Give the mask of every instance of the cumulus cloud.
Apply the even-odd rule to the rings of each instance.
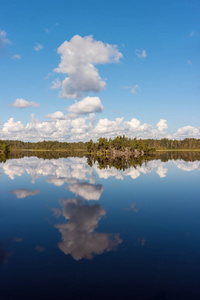
[[[36,43],[35,47],[34,45],[34,50],[37,51],[39,51],[43,49],[44,47],[42,44],[38,43]]]
[[[7,35],[5,31],[4,30],[0,30],[0,48],[4,48],[3,47],[7,45],[5,44],[11,44],[11,40],[10,42],[7,38]]]
[[[63,211],[63,215],[69,223],[58,224],[56,226],[61,234],[62,238],[62,242],[59,243],[58,246],[61,251],[67,255],[69,254],[76,260],[80,260],[84,258],[88,259],[92,259],[94,255],[101,254],[110,251],[120,243],[122,242],[118,234],[112,234],[97,232],[94,231],[98,226],[100,220],[106,213],[104,208],[97,204],[91,206],[87,204],[83,204],[82,200],[78,199],[62,199]]]
[[[94,125],[94,114],[90,114],[89,116],[82,117],[78,117],[71,115],[64,116],[61,111],[56,113],[47,115],[47,117],[51,119],[50,121],[41,122],[40,120],[35,118],[33,113],[30,122],[25,126],[19,121],[15,122],[14,118],[10,118],[7,122],[3,124],[2,129],[0,129],[0,139],[17,139],[27,141],[55,140],[64,141],[89,141],[91,138],[95,140],[102,136],[107,137],[113,137],[124,134],[129,137],[154,138],[169,137],[169,135],[157,130],[151,124],[141,124],[140,121],[134,118],[130,121],[124,121],[123,118],[117,118],[113,121],[106,118],[100,119],[96,125]]]
[[[51,89],[59,89],[61,87],[61,83],[59,79],[57,77],[53,82],[52,80],[52,84]]]
[[[185,126],[180,128],[179,128],[175,134],[174,133],[174,138],[180,139],[189,138],[195,138],[199,139],[200,137],[200,127],[196,128],[192,126]]]
[[[68,186],[68,190],[75,194],[80,196],[87,200],[99,200],[104,189],[102,185],[100,184],[93,184],[83,182],[74,184]]]
[[[40,192],[39,190],[35,190],[21,189],[15,189],[17,190],[13,190],[9,192],[13,194],[19,199],[22,199],[27,197],[29,196],[33,196],[39,194]]]
[[[64,116],[63,112],[57,111],[51,114],[47,114],[46,117],[47,118],[53,119],[57,119],[64,120],[65,118],[65,114]]]
[[[99,98],[100,97],[86,97],[80,101],[68,107],[67,110],[72,113],[79,114],[86,114],[98,112],[102,112],[102,111],[104,108]]]
[[[169,169],[165,168],[161,165],[162,166],[159,166],[157,171],[156,172],[160,177],[161,178],[167,177],[166,176],[168,170]]]
[[[164,131],[168,128],[167,121],[162,119],[154,126],[150,124],[140,122],[140,120],[133,118],[129,121],[125,121],[123,117],[112,120],[107,118],[99,119],[97,123],[95,121],[95,114],[93,113],[85,116],[83,115],[78,115],[74,113],[70,113],[65,115],[61,112],[58,111],[54,113],[46,116],[49,120],[45,121],[41,121],[35,117],[32,113],[30,122],[26,124],[22,124],[21,121],[16,121],[12,117],[0,127],[0,139],[7,139],[29,141],[57,140],[60,141],[75,142],[80,140],[85,142],[91,139],[96,140],[101,137],[113,138],[119,135],[124,135],[130,138],[136,138],[134,137],[145,139],[151,138],[155,139],[168,138],[180,139],[187,138],[200,138],[200,128],[196,128],[191,126],[186,126],[178,129],[177,132],[172,135]]]
[[[117,50],[117,45],[112,45],[98,41],[97,41],[91,36],[82,37],[76,34],[70,41],[66,41],[58,48],[57,52],[61,57],[61,61],[57,68],[54,69],[55,72],[69,75],[65,78],[62,83],[62,91],[60,96],[64,98],[80,98],[83,94],[91,91],[97,93],[104,89],[106,84],[101,78],[97,68],[95,68],[95,65],[100,64],[104,64],[112,62],[117,63],[123,55]]]
[[[167,121],[168,120],[161,119],[160,120],[156,125],[158,129],[158,130],[162,132],[164,130],[168,128]]]
[[[18,98],[12,103],[8,105],[13,107],[20,108],[35,107],[39,107],[39,104],[35,102],[31,102],[21,98]]]
[[[191,171],[196,170],[200,170],[200,161],[187,162],[182,160],[176,160],[178,161],[174,161],[175,165],[180,169],[184,171],[190,172]]]
[[[21,55],[17,54],[16,54],[12,56],[11,59],[15,59],[13,60],[17,59],[21,59],[22,58]]]
[[[16,122],[15,123],[14,118],[10,118],[6,123],[5,122],[3,128],[1,132],[3,136],[6,136],[6,134],[11,135],[15,135],[15,133],[21,133],[23,128],[24,128],[24,125],[20,122],[22,121],[18,121]]]
[[[145,59],[147,57],[146,50],[142,50],[136,49],[135,52],[136,56],[141,59]]]
[[[8,160],[4,163],[0,163],[0,170],[12,180],[14,180],[16,176],[22,176],[23,173],[27,173],[32,178],[31,182],[34,183],[36,179],[42,176],[47,177],[46,182],[59,186],[63,185],[66,182],[73,184],[78,182],[82,180],[92,183],[94,182],[94,171],[87,163],[87,158],[65,158],[47,160],[49,159],[40,159],[36,157],[23,157],[25,158]]]

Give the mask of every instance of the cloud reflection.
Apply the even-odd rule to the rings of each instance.
[[[82,182],[80,183],[78,183],[70,185],[67,187],[69,191],[70,191],[75,194],[80,196],[87,200],[99,200],[104,189],[102,185],[100,184],[93,184]]]
[[[68,222],[69,223],[65,223],[56,225],[60,232],[62,237],[62,241],[58,245],[59,249],[66,255],[70,254],[75,260],[80,260],[84,258],[88,259],[92,259],[94,255],[99,254],[110,251],[115,247],[122,242],[118,234],[111,234],[107,233],[95,232],[95,230],[98,226],[100,220],[106,213],[104,208],[98,204],[90,205],[87,202],[85,205],[81,199],[62,199],[61,202],[63,206],[63,215]]]
[[[39,190],[35,190],[21,189],[15,189],[17,190],[13,190],[9,192],[13,194],[19,199],[22,199],[27,197],[29,196],[33,196],[39,194],[40,192]]]

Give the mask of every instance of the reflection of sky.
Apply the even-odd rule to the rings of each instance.
[[[49,160],[45,160],[34,157],[19,159],[13,159],[0,164],[1,177],[0,222],[0,257],[0,281],[5,290],[5,298],[14,299],[12,292],[11,285],[19,286],[19,291],[27,292],[27,287],[38,287],[38,291],[43,288],[46,296],[46,286],[43,281],[48,282],[48,289],[50,297],[55,287],[54,299],[60,299],[71,293],[72,289],[86,291],[85,284],[89,292],[92,283],[93,289],[100,291],[99,282],[113,295],[113,285],[121,288],[120,299],[129,290],[133,297],[142,291],[146,294],[140,299],[148,299],[154,285],[158,283],[164,290],[166,285],[173,286],[174,290],[178,290],[177,294],[187,286],[188,276],[191,280],[188,287],[197,292],[195,283],[198,279],[194,273],[199,275],[200,221],[199,214],[200,210],[199,193],[199,161],[187,162],[180,160],[164,162],[157,160],[153,160],[136,167],[124,170],[118,170],[113,167],[99,170],[97,162],[91,167],[87,165],[85,158],[65,158]],[[66,289],[64,295],[58,295],[56,291]],[[32,299],[30,294],[20,298],[21,299]],[[118,289],[115,295],[113,299],[117,299]],[[168,299],[172,299],[173,295],[167,295]]]
[[[163,162],[159,160],[153,160],[136,167],[137,168],[131,167],[125,171],[117,169],[113,167],[103,169],[99,169],[98,164],[95,163],[92,168],[86,163],[88,159],[84,158],[65,158],[46,160],[33,157],[26,157],[19,159],[14,159],[8,160],[4,163],[0,163],[0,172],[5,174],[12,180],[25,173],[29,174],[32,179],[32,183],[43,176],[46,178],[46,182],[59,187],[68,182],[71,186],[68,188],[74,193],[76,188],[76,194],[87,198],[84,188],[89,194],[95,193],[92,183],[93,185],[97,179],[106,179],[113,177],[118,180],[122,180],[126,177],[132,178],[133,180],[137,178],[142,174],[146,174],[154,172],[161,178],[166,177],[168,170],[167,165],[172,162],[179,170],[187,171],[200,170],[200,161],[188,162],[181,160]],[[96,189],[96,196],[93,197],[94,200],[99,198],[98,191],[100,195],[102,191],[101,189]],[[87,181],[91,184],[85,187],[80,181]]]
[[[118,234],[112,234],[97,232],[93,231],[98,227],[99,220],[106,214],[105,210],[102,206],[98,204],[90,205],[86,203],[84,205],[82,200],[78,199],[64,199],[61,201],[63,208],[63,215],[68,222],[56,225],[56,226],[61,234],[62,240],[58,245],[59,249],[66,254],[70,254],[75,260],[79,260],[83,258],[91,259],[95,254],[101,254],[106,251],[106,252],[110,251],[113,247],[117,246],[122,240],[120,239]]]

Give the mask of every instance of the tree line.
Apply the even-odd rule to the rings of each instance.
[[[53,151],[57,150],[74,151],[86,151],[90,153],[101,151],[107,151],[110,149],[114,149],[124,151],[128,148],[130,151],[134,151],[136,149],[146,152],[156,150],[165,150],[186,149],[190,150],[195,149],[200,149],[200,139],[188,138],[181,140],[172,140],[165,138],[159,140],[155,139],[139,139],[135,138],[131,139],[125,136],[118,136],[113,139],[109,138],[109,139],[103,137],[99,138],[97,142],[91,140],[88,142],[63,142],[55,141],[29,142],[25,142],[17,140],[0,140],[0,153],[5,153],[11,150],[46,150]]]

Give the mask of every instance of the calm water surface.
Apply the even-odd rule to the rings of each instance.
[[[151,160],[125,166],[118,163],[92,162],[86,158],[73,157],[53,159],[42,159],[34,156],[8,160],[0,163],[0,299],[12,300],[53,299],[174,299],[200,299],[200,159],[184,159],[171,155],[169,160],[152,158]]]

